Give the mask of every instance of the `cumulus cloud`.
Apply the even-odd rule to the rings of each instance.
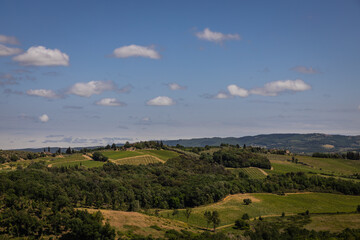
[[[161,57],[161,55],[156,51],[154,46],[145,46],[131,45],[127,45],[129,46],[125,46],[115,49],[113,52],[113,56],[117,58],[122,58],[137,57],[141,57],[153,59],[160,59]]]
[[[170,106],[175,104],[175,101],[172,99],[166,96],[159,96],[157,97],[152,99],[148,101],[147,102],[146,104],[150,106]]]
[[[220,92],[214,96],[213,97],[213,98],[218,99],[225,99],[230,98],[229,94],[228,94],[224,92]]]
[[[276,96],[283,92],[299,92],[309,90],[311,89],[311,86],[300,79],[294,80],[282,80],[266,83],[263,87],[250,89],[250,90],[240,87],[234,84],[227,86],[228,92],[220,92],[216,95],[205,95],[206,98],[220,99],[224,99],[232,97],[236,97],[236,96],[245,98],[251,95],[274,96]]]
[[[95,94],[100,94],[105,91],[108,91],[117,90],[117,88],[115,84],[111,81],[91,81],[89,82],[82,82],[74,84],[67,92],[67,94],[72,94],[77,95],[83,97],[89,97]]]
[[[20,43],[16,37],[10,36],[0,35],[0,43],[9,44],[15,45],[19,45]]]
[[[241,40],[241,38],[239,34],[224,34],[220,32],[214,32],[209,29],[210,28],[205,28],[203,31],[199,32],[196,33],[197,38],[204,40],[213,42],[217,43],[221,43],[226,40]]]
[[[188,88],[186,86],[182,86],[176,83],[170,83],[166,85],[170,88],[168,89],[175,90],[184,90]]]
[[[305,74],[315,74],[320,73],[320,71],[312,68],[313,67],[308,67],[308,68],[304,66],[297,66],[292,68],[291,69],[291,70],[297,72]]]
[[[9,56],[18,54],[22,52],[22,49],[18,48],[14,48],[8,47],[2,44],[0,44],[0,56]]]
[[[233,85],[229,85],[227,88],[230,94],[233,96],[245,97],[249,96],[249,91],[243,88],[236,86],[238,85],[231,84]]]
[[[37,96],[52,99],[60,98],[60,95],[59,95],[52,90],[42,89],[34,89],[36,90],[31,89],[27,91],[26,90],[27,95],[32,96]]]
[[[44,115],[39,116],[39,120],[44,123],[48,122],[49,120],[49,118],[47,114],[42,114]]]
[[[100,100],[95,103],[96,105],[105,106],[126,106],[126,104],[117,100],[118,99],[112,98],[105,98]]]
[[[311,86],[306,83],[302,80],[301,79],[297,79],[295,80],[287,80],[281,81],[281,80],[268,83],[263,86],[265,87],[252,89],[250,92],[253,94],[265,96],[277,96],[279,93],[288,91],[297,92],[309,90],[311,89]]]
[[[50,49],[46,48],[43,46],[34,46],[29,48],[26,52],[17,56],[13,57],[13,60],[18,62],[22,65],[29,66],[68,66],[69,64],[69,57],[66,53],[62,53],[60,50],[56,49]]]

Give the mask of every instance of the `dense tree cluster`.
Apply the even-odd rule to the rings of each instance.
[[[325,158],[345,159],[354,160],[360,160],[360,152],[350,151],[346,153],[318,153],[320,152],[314,153],[313,152],[312,157]]]
[[[249,167],[257,167],[262,168],[269,169],[272,167],[268,158],[259,154],[255,153],[252,152],[247,149],[229,148],[225,148],[213,153],[212,158],[212,160],[216,163],[217,163],[226,167],[238,168]],[[206,156],[202,155],[204,159]]]

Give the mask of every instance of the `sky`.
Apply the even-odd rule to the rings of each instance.
[[[360,135],[360,1],[350,0],[288,1],[117,1],[36,1],[2,0],[0,4],[0,149],[43,147],[91,146],[147,140],[158,140],[209,137],[238,137],[251,135],[277,133],[315,133]]]

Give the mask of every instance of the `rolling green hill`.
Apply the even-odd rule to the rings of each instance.
[[[249,146],[257,146],[269,148],[284,149],[290,150],[291,152],[298,153],[328,152],[339,152],[353,150],[360,150],[360,136],[329,135],[325,134],[313,133],[311,134],[274,134],[251,136],[237,138],[233,137],[221,138],[217,137],[209,138],[185,139],[164,141],[164,143],[170,146],[174,146],[178,144],[188,147],[190,146],[195,147],[203,147],[207,145],[212,146],[218,146],[222,143],[230,144],[234,145],[239,144],[241,147],[244,143]]]

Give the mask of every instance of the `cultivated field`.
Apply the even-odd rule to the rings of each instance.
[[[293,156],[301,162],[308,164],[313,171],[328,173],[332,173],[336,175],[351,175],[360,172],[360,161],[356,160],[339,159],[323,158],[315,158],[308,156]],[[265,156],[267,156],[272,163],[283,163],[288,161],[286,160],[291,160],[291,156],[282,155],[268,154]],[[295,164],[301,166],[303,165],[297,164]],[[305,167],[307,166],[302,166]]]
[[[239,175],[239,171],[240,172],[244,173],[249,176],[250,179],[262,179],[266,178],[267,174],[264,170],[258,168],[252,167],[248,168],[226,168],[229,170],[234,174],[237,175]]]
[[[221,221],[220,226],[232,224],[246,212],[252,218],[262,216],[280,216],[283,211],[287,215],[302,213],[308,210],[312,213],[325,213],[348,212],[352,212],[356,210],[356,208],[360,201],[360,196],[354,196],[325,193],[301,193],[287,194],[283,196],[273,194],[261,193],[256,193],[252,194],[240,194],[230,195],[220,202],[204,206],[194,208],[188,222],[196,226],[205,227],[207,226],[205,219],[203,215],[205,211],[219,211]],[[179,210],[179,214],[175,215],[174,219],[186,222],[186,218],[184,214],[184,210]],[[159,213],[164,217],[173,218],[172,210],[164,210]],[[243,200],[247,198],[253,199],[251,205],[244,205]]]
[[[153,163],[164,163],[164,161],[160,159],[150,155],[141,155],[143,156],[139,156],[124,158],[117,160],[111,161],[113,162],[120,165],[138,165],[142,164],[145,165]]]
[[[161,218],[140,213],[136,212],[129,212],[109,210],[85,209],[91,213],[99,211],[104,215],[105,221],[107,221],[114,227],[119,231],[123,233],[130,232],[141,235],[151,235],[155,237],[163,237],[165,232],[166,231],[172,229],[179,231],[184,230],[195,232],[199,231],[190,227],[186,224],[182,222],[170,219]]]

